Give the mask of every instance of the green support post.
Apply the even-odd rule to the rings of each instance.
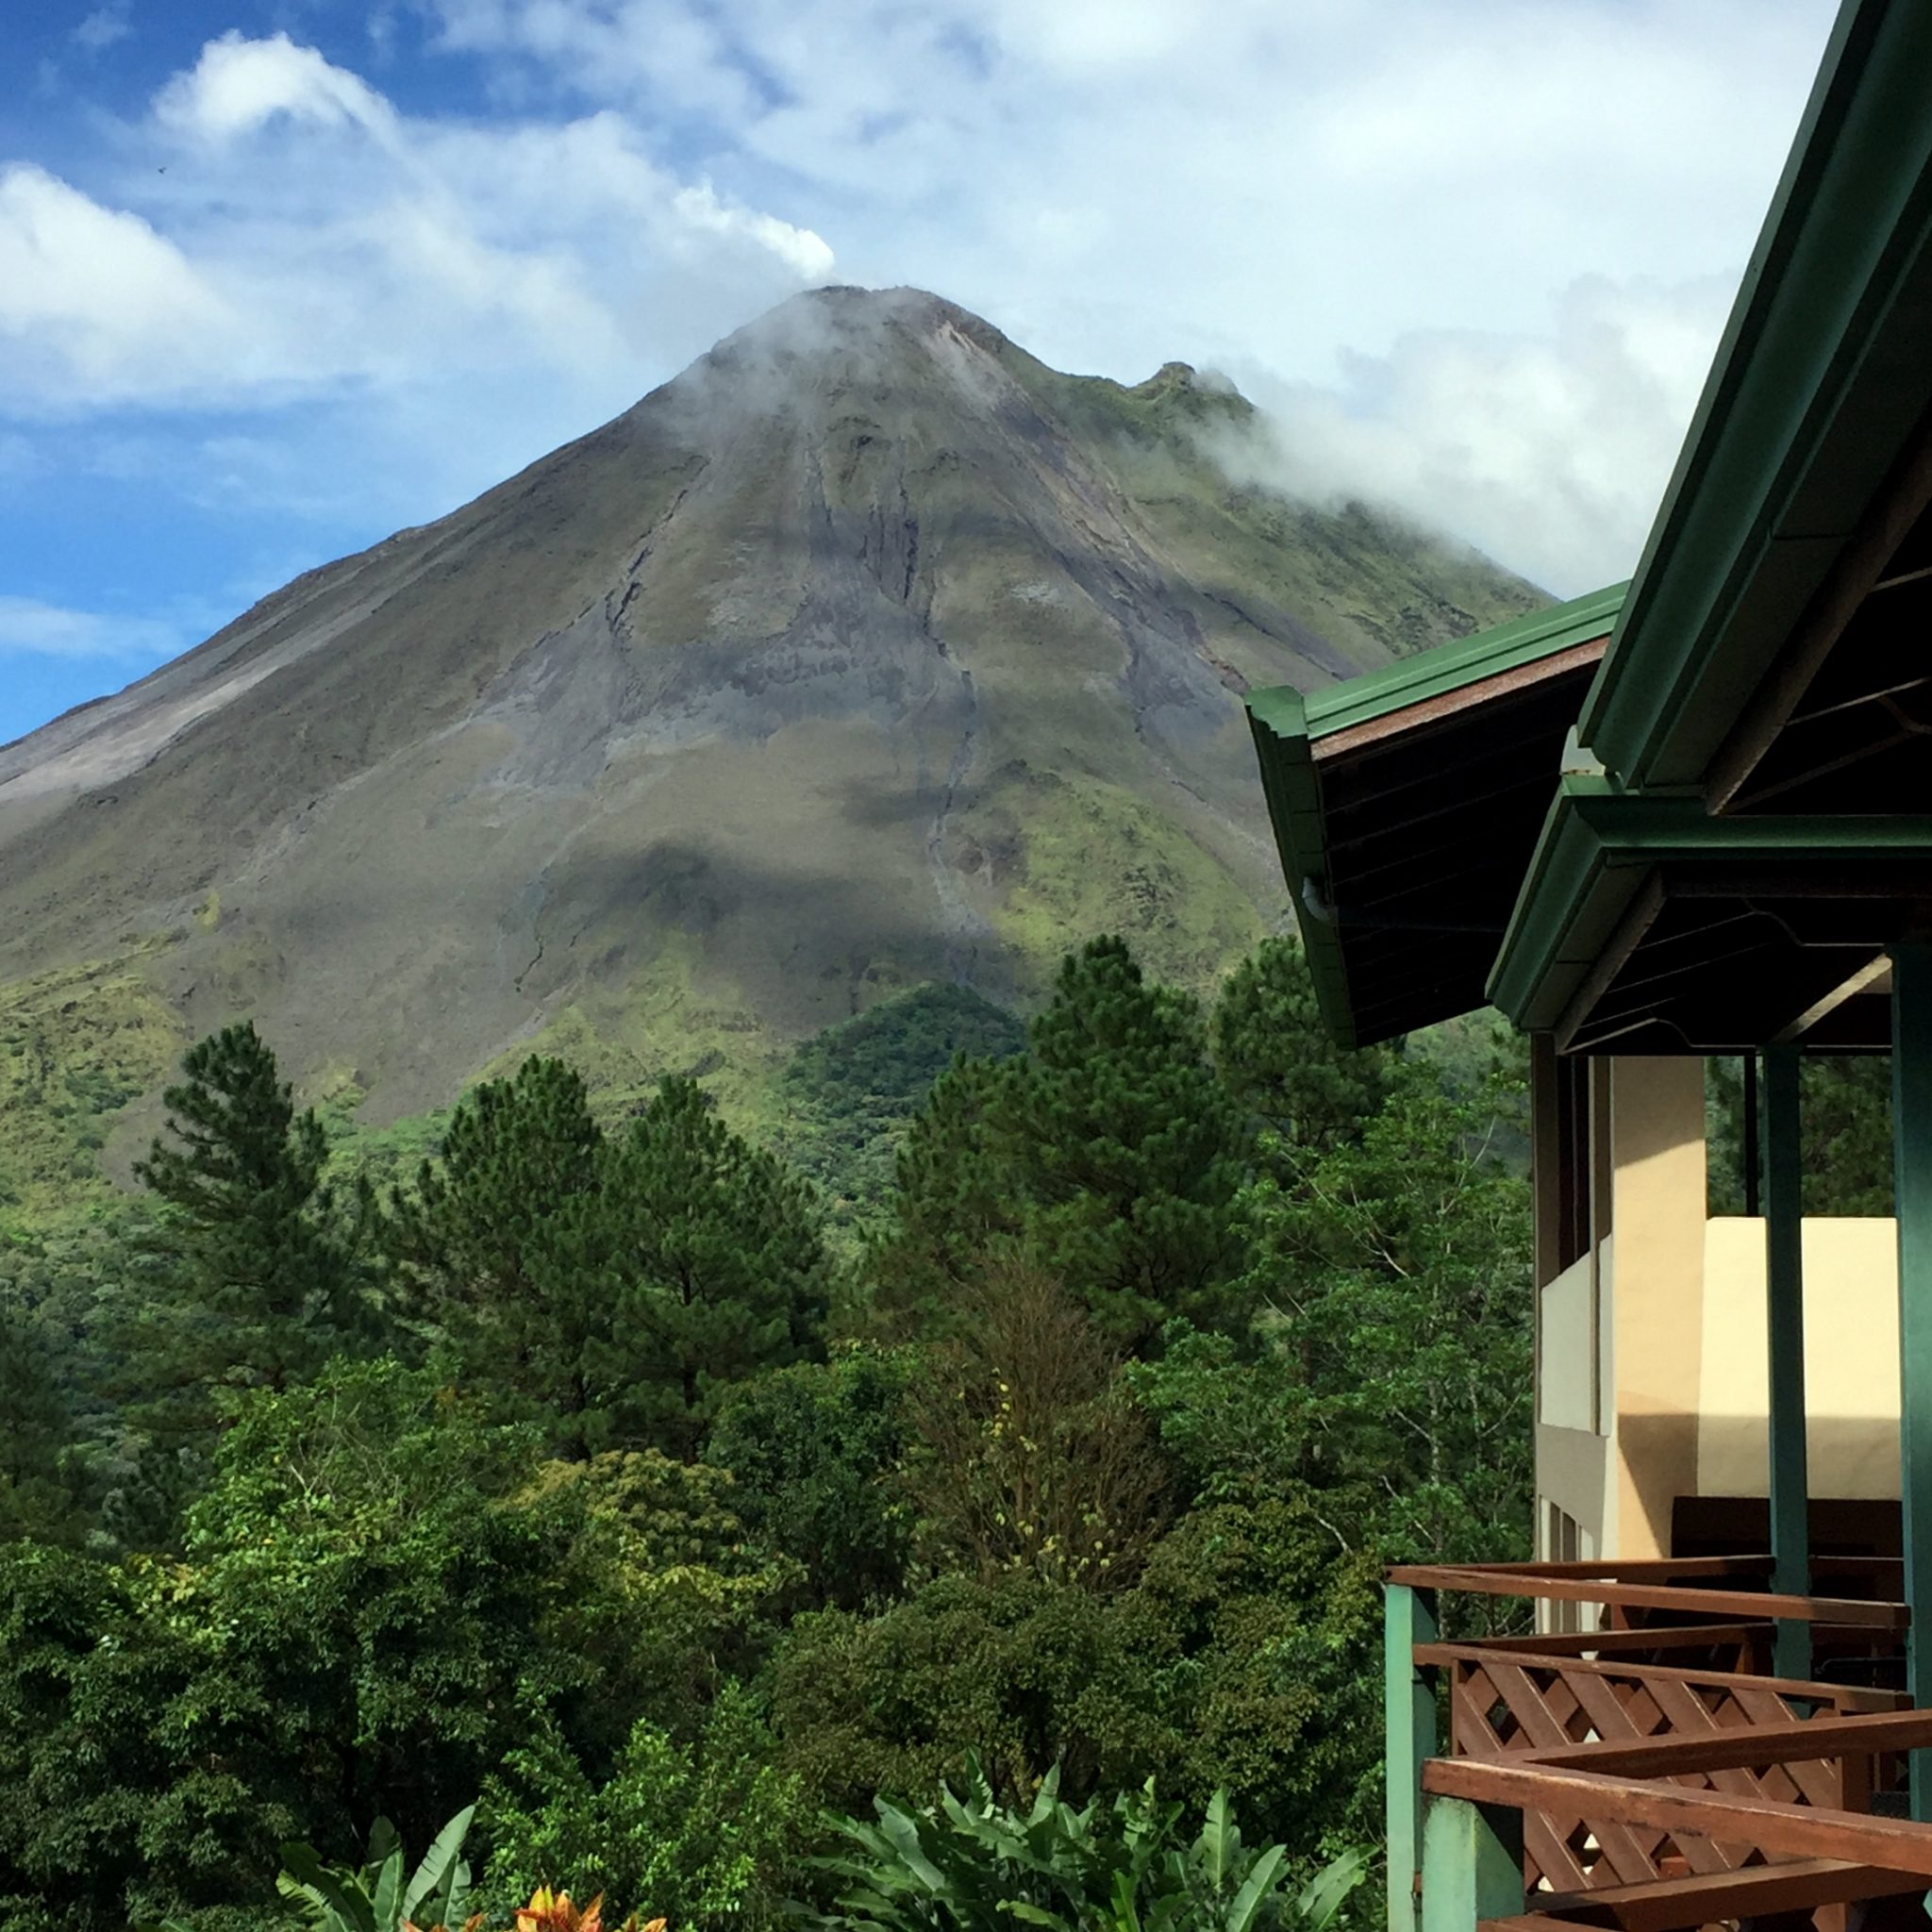
[[[1907,1637],[1907,1688],[1913,1707],[1932,1708],[1932,942],[1920,939],[1893,950],[1892,1101],[1901,1357],[1901,1457],[1905,1594],[1910,1616]],[[1932,1822],[1932,1750],[1910,1753],[1911,1814],[1921,1822]]]
[[[1424,1823],[1421,1932],[1473,1932],[1481,1921],[1522,1916],[1524,1907],[1521,1814],[1454,1799],[1432,1796],[1428,1801]]]
[[[1766,1223],[1768,1363],[1769,1511],[1775,1592],[1807,1597],[1810,1591],[1804,1321],[1800,1053],[1793,1044],[1767,1048],[1761,1085],[1763,1197]],[[1810,1626],[1803,1621],[1780,1618],[1775,1626],[1774,1659],[1777,1675],[1807,1680],[1812,1675]]]
[[[1389,1932],[1418,1932],[1417,1888],[1423,1866],[1423,1820],[1422,1766],[1425,1759],[1439,1754],[1438,1719],[1434,1689],[1413,1661],[1415,1645],[1435,1641],[1438,1631],[1431,1608],[1409,1586],[1385,1585],[1385,1741]]]

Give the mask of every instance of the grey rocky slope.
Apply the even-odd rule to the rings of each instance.
[[[377,1119],[440,1102],[502,1056],[536,1041],[566,1047],[618,1085],[673,1067],[731,1074],[900,985],[954,977],[1006,1001],[1034,996],[1062,948],[1095,929],[1124,929],[1159,972],[1204,984],[1282,913],[1238,692],[1252,681],[1318,684],[1530,607],[1537,593],[1482,559],[1357,508],[1327,512],[1231,489],[1199,452],[1199,431],[1238,425],[1248,406],[1176,364],[1136,389],[1053,373],[982,321],[929,294],[832,290],[799,298],[726,341],[628,412],[449,516],[301,577],[150,678],[0,750],[0,986],[48,985],[137,988],[183,1037],[248,1011],[308,1080],[354,1080]]]

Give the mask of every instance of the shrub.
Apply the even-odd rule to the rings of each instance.
[[[839,1826],[857,1851],[818,1861],[841,1883],[834,1911],[800,1915],[820,1932],[1005,1932],[1015,1921],[1058,1932],[1273,1932],[1283,1926],[1323,1932],[1366,1871],[1366,1854],[1354,1850],[1334,1861],[1294,1899],[1285,1893],[1287,1853],[1279,1843],[1257,1852],[1242,1843],[1224,1789],[1209,1799],[1201,1831],[1190,1846],[1174,1841],[1183,1807],[1157,1801],[1154,1784],[1076,1810],[1059,1798],[1058,1769],[1049,1773],[1025,1813],[997,1805],[990,1783],[974,1764],[964,1801],[941,1784],[938,1805],[913,1812],[880,1798],[876,1825],[847,1818]]]

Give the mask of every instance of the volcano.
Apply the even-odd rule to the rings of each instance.
[[[84,1038],[116,1100],[151,1088],[185,1039],[250,1014],[307,1088],[347,1085],[376,1121],[445,1102],[477,1074],[533,1046],[570,1052],[607,1086],[679,1071],[727,1077],[902,987],[950,980],[1022,1008],[1040,994],[1063,949],[1102,929],[1124,932],[1154,973],[1203,988],[1286,912],[1238,695],[1252,682],[1316,686],[1534,607],[1541,594],[1484,558],[1361,507],[1319,508],[1233,486],[1211,459],[1217,439],[1247,433],[1251,407],[1224,382],[1172,363],[1139,387],[1056,373],[966,310],[922,291],[830,289],[796,298],[726,341],[627,412],[451,514],[302,576],[145,680],[0,749],[0,1029],[14,1045],[11,1108]]]

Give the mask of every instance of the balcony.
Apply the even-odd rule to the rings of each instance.
[[[1390,1932],[1468,1932],[1480,1924],[1520,1932],[1570,1924],[1650,1932],[1739,1923],[1833,1932],[1925,1926],[1919,1901],[1932,1889],[1932,1825],[1911,1817],[1912,1766],[1932,1767],[1932,1710],[1907,1707],[1901,1566],[1895,1559],[1816,1558],[1812,1583],[1837,1595],[1774,1595],[1769,1556],[1637,1562],[1398,1568],[1388,1573]],[[1455,1636],[1438,1623],[1446,1624],[1542,1626],[1534,1634]],[[1806,1676],[1774,1675],[1773,1657],[1808,1656]]]

